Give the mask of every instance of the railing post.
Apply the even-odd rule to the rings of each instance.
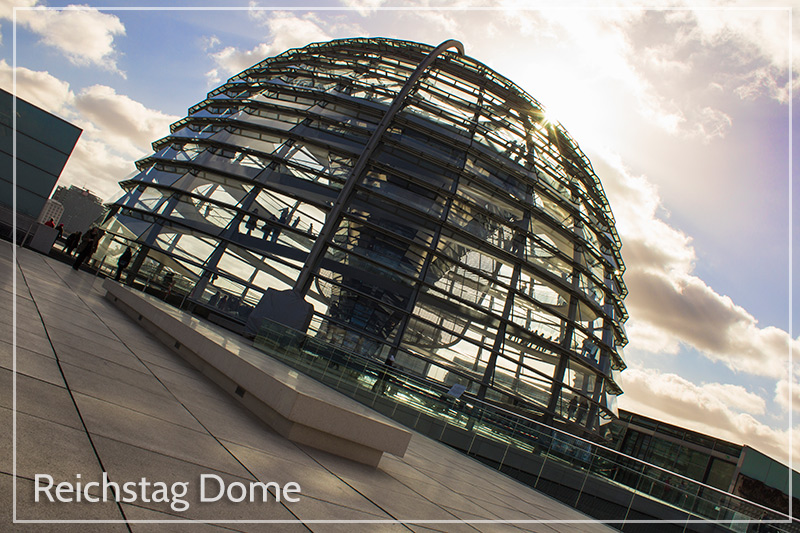
[[[553,435],[551,431],[548,436],[548,445],[547,450],[544,454],[542,464],[540,467],[536,480],[533,486],[535,488],[537,487],[542,473],[548,458],[551,453],[553,441]]]
[[[639,465],[641,469],[639,480],[636,484],[633,491],[631,491],[631,498],[626,510],[623,520],[622,524],[620,525],[620,529],[623,528],[627,520],[635,498],[638,491],[638,487],[641,482],[644,470],[644,465]]]
[[[782,520],[785,515],[648,463],[533,420],[474,399],[461,399],[454,405],[447,403],[440,404],[436,397],[443,389],[401,369],[395,368],[390,371],[396,383],[408,394],[421,400],[434,398],[434,419],[445,419],[445,425],[428,436],[443,435],[448,423],[467,432],[463,447],[468,455],[473,455],[482,424],[493,430],[480,436],[505,447],[497,469],[502,470],[509,464],[509,454],[518,453],[540,454],[542,458],[536,478],[527,484],[538,489],[549,459],[555,457],[550,466],[556,468],[570,468],[560,461],[560,443],[575,448],[573,468],[578,471],[577,465],[588,446],[590,460],[573,505],[578,506],[587,490],[590,474],[630,492],[629,504],[620,503],[620,510],[624,509],[623,527],[627,522],[637,494],[660,498],[687,514],[682,530],[687,531],[692,517],[722,523],[740,516],[757,520],[764,516]],[[370,374],[373,369],[386,370],[383,366],[337,345],[308,336],[272,321],[264,321],[254,344],[303,372],[302,357],[288,357],[290,350],[310,349],[325,366],[319,373],[314,369],[315,378],[327,384],[327,379],[338,388],[344,385],[348,369],[361,368],[359,378]],[[400,402],[396,397],[386,396],[393,404],[380,411],[393,418],[397,416]],[[381,391],[366,386],[367,393],[358,401],[375,404]],[[403,423],[418,429],[423,412],[416,409],[416,418]],[[670,492],[665,492],[665,474],[672,481]],[[339,376],[327,376],[340,361]],[[776,530],[800,533],[790,525]],[[462,424],[461,414],[466,415],[471,423]],[[284,339],[302,340],[287,346]],[[354,390],[359,391],[362,385],[357,378]],[[535,466],[524,471],[533,477]],[[674,521],[677,527],[682,519]],[[659,485],[654,489],[653,480]]]
[[[587,467],[583,482],[579,490],[574,506],[577,510],[578,506],[578,503],[582,494],[587,481],[590,474],[593,463],[594,463],[595,453],[591,453],[590,460],[588,467]]]

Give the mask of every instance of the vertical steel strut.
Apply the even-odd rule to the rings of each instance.
[[[331,209],[296,281],[292,290],[300,295],[305,296],[311,284],[313,274],[316,270],[327,247],[329,242],[332,238],[343,210],[350,202],[356,186],[385,133],[395,116],[402,108],[408,95],[424,74],[427,69],[441,53],[450,48],[455,48],[458,53],[464,55],[463,45],[459,41],[450,39],[440,44],[423,59],[405,83],[403,87],[393,100],[389,108],[364,148]]]

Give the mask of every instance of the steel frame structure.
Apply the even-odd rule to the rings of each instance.
[[[440,383],[465,385],[467,394],[580,431],[595,433],[616,414],[615,397],[622,392],[614,375],[624,369],[624,267],[612,212],[590,162],[560,124],[547,120],[543,106],[506,78],[463,53],[458,42],[447,41],[437,48],[406,41],[372,38],[316,43],[269,58],[231,78],[171,126],[171,134],[153,143],[154,153],[136,163],[138,172],[120,183],[122,191],[105,222],[106,237],[97,255],[112,265],[127,244],[137,249],[127,282],[157,283],[169,273],[170,288],[207,313],[242,324],[268,288],[299,291],[315,309],[309,332],[349,350],[382,360],[393,354],[398,366]]]

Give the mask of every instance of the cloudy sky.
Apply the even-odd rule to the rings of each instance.
[[[800,438],[791,439],[792,407],[800,411],[800,364],[791,365],[790,348],[800,355],[797,321],[792,325],[791,238],[800,234],[791,204],[800,205],[798,187],[792,187],[791,130],[798,122],[798,61],[792,62],[792,45],[800,51],[800,1],[774,0],[770,9],[746,7],[758,2],[676,1],[654,10],[659,1],[606,3],[604,8],[586,8],[580,2],[538,3],[533,1],[317,0],[287,11],[286,2],[165,2],[160,10],[138,8],[154,2],[116,2],[114,9],[92,9],[109,3],[88,1],[78,10],[16,9],[16,36],[13,7],[63,7],[69,4],[34,0],[0,0],[0,86],[84,129],[59,183],[86,186],[108,199],[118,191],[116,183],[134,171],[133,161],[148,154],[151,142],[167,134],[169,125],[228,77],[265,58],[308,43],[346,37],[385,36],[436,44],[452,37],[464,43],[466,53],[509,78],[537,99],[574,137],[591,160],[609,198],[623,243],[630,318],[621,407],[754,447],[786,462],[791,448],[798,463]],[[210,9],[221,4],[238,6],[233,9]]]

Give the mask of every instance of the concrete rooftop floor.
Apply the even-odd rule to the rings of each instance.
[[[408,531],[463,531],[608,532],[614,530],[561,503],[430,439],[415,434],[404,458],[385,455],[376,469],[293,443],[275,433],[206,378],[103,298],[102,280],[30,250],[18,248],[14,265],[12,244],[0,240],[0,287],[3,303],[0,318],[0,498],[0,531]],[[143,502],[53,503],[33,500],[35,475],[50,474],[55,482],[99,479],[104,470],[114,482],[189,482],[188,511],[171,511],[169,503]],[[199,475],[214,474],[230,482],[297,482],[302,490],[299,502],[199,502]],[[16,436],[12,435],[13,403],[13,276],[16,280]],[[18,520],[50,520],[54,523],[13,523],[13,441],[16,437],[16,515]],[[404,523],[305,523],[301,520],[400,520]],[[288,523],[192,523],[185,520],[284,520]],[[58,523],[63,520],[171,521],[166,523]],[[574,522],[492,523],[467,523],[460,520],[529,520]]]

